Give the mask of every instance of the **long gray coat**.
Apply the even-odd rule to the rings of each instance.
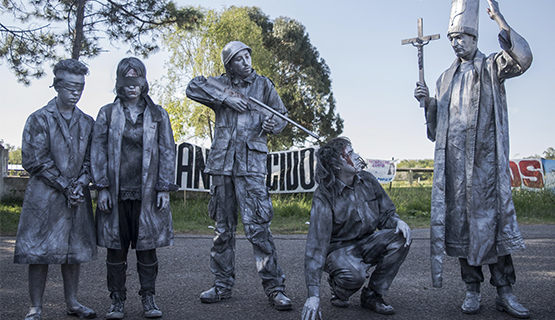
[[[15,250],[14,262],[24,264],[77,264],[97,259],[97,250],[91,201],[88,185],[90,181],[90,141],[94,120],[76,107],[69,125],[59,112],[54,98],[44,107],[31,114],[27,120],[23,133],[22,150],[23,167],[31,174],[26,191],[18,228]],[[77,180],[84,186],[83,190],[85,201],[76,206],[69,208],[63,191],[73,180]]]
[[[173,226],[171,212],[169,206],[163,210],[157,210],[157,191],[175,191],[178,187],[174,184],[175,178],[175,145],[168,113],[160,106],[156,105],[147,97],[148,102],[144,112],[143,127],[143,138],[142,199],[137,246],[136,251],[148,250],[160,247],[173,245]],[[97,242],[99,246],[114,249],[121,249],[118,212],[118,202],[120,170],[122,134],[125,127],[125,115],[119,99],[114,102],[102,107],[97,117],[94,129],[91,151],[91,164],[94,183],[96,188],[109,188],[113,203],[111,214],[97,209],[96,213],[97,227]]]
[[[524,249],[524,243],[518,227],[511,191],[509,164],[509,149],[508,116],[504,84],[504,80],[521,75],[530,67],[532,60],[531,50],[525,39],[511,29],[510,36],[502,31],[499,38],[503,50],[487,57],[478,51],[473,63],[477,74],[471,86],[473,93],[471,108],[474,112],[469,118],[470,122],[467,134],[466,155],[466,206],[468,216],[474,216],[483,201],[492,201],[497,208],[496,212],[489,216],[483,216],[484,212],[480,213],[480,219],[468,219],[468,225],[445,224],[446,218],[445,180],[446,150],[452,80],[460,62],[458,58],[450,68],[443,73],[437,82],[435,99],[431,99],[427,109],[428,138],[435,142],[434,177],[432,196],[431,229],[431,254],[432,278],[434,287],[442,287],[442,258],[447,244],[448,252],[456,252],[463,253],[469,264],[476,266],[495,263],[498,257]],[[486,108],[485,101],[493,101],[494,141],[480,141],[480,136],[484,134],[480,125],[485,120],[478,117],[480,110]],[[496,189],[496,198],[492,199],[487,198],[473,199],[473,184],[480,183],[478,179],[495,179]],[[481,161],[481,166],[488,166],[498,173],[494,177],[482,177],[476,171],[476,161]],[[495,154],[493,162],[484,164],[483,148],[489,145],[493,145],[492,149]],[[453,239],[446,239],[446,228],[458,228],[452,234],[465,234],[464,228],[468,228],[467,236]]]

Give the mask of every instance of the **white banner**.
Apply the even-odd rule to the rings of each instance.
[[[271,193],[288,193],[313,192],[317,185],[314,179],[314,173],[316,166],[316,151],[320,148],[315,146],[301,149],[270,153],[268,155],[267,162],[268,174],[266,179],[266,183]],[[202,147],[185,142],[177,145],[177,157],[176,184],[180,185],[180,190],[199,191],[209,191],[210,185],[210,176],[204,173],[205,163],[210,150]],[[394,161],[365,159],[369,165],[366,170],[370,172],[377,178],[380,183],[388,183],[394,180],[396,169],[396,165]]]

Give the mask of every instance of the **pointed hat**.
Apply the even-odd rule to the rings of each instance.
[[[479,9],[479,0],[452,0],[452,6],[448,30],[447,34],[456,33],[463,33],[478,37]]]

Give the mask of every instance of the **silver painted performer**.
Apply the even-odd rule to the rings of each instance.
[[[97,250],[91,199],[88,186],[90,181],[90,143],[94,122],[93,118],[81,111],[76,105],[82,94],[88,69],[85,65],[74,59],[58,61],[53,71],[55,77],[52,85],[57,92],[57,96],[46,105],[29,116],[23,130],[22,153],[23,167],[31,174],[26,190],[17,233],[14,262],[21,264],[29,264],[28,280],[31,308],[25,319],[30,320],[41,320],[42,302],[47,276],[49,264],[61,264],[67,313],[82,318],[96,318],[95,312],[79,303],[77,297],[80,269],[80,264],[97,259]]]
[[[215,220],[215,235],[211,253],[210,267],[215,277],[214,286],[201,294],[200,299],[203,303],[211,303],[230,298],[235,281],[235,236],[239,207],[246,236],[253,246],[257,269],[265,292],[274,308],[278,310],[292,310],[292,303],[285,295],[285,276],[277,262],[277,255],[272,235],[269,228],[273,215],[273,208],[265,182],[267,152],[267,134],[279,134],[287,123],[280,118],[271,118],[249,103],[248,96],[256,99],[285,115],[287,111],[275,89],[273,83],[268,78],[258,75],[251,65],[251,49],[240,41],[232,41],[225,46],[221,54],[226,74],[208,80],[201,76],[194,78],[189,84],[186,92],[188,97],[213,109],[216,116],[214,138],[204,171],[212,176],[211,197],[208,210],[211,218]],[[211,85],[209,81],[216,81],[218,86]],[[221,87],[229,88],[221,91]]]
[[[429,139],[435,141],[434,180],[432,196],[431,239],[431,258],[433,282],[434,287],[442,287],[442,253],[459,258],[462,277],[467,289],[462,308],[463,313],[472,314],[479,312],[481,299],[480,286],[484,279],[481,266],[488,265],[491,273],[490,283],[497,287],[496,308],[518,318],[528,318],[531,314],[517,300],[511,289],[516,277],[510,254],[526,248],[518,226],[511,191],[509,155],[508,116],[504,84],[505,80],[522,74],[531,66],[532,54],[528,44],[514,29],[510,28],[500,11],[496,1],[488,0],[489,6],[487,13],[500,27],[499,40],[502,51],[486,56],[477,49],[479,0],[453,0],[448,36],[457,57],[453,64],[442,74],[437,82],[435,98],[429,97],[428,88],[419,82],[414,94],[417,99],[426,98],[426,115]]]
[[[302,320],[313,320],[322,319],[320,311],[320,282],[323,271],[329,274],[328,281],[332,292],[331,305],[338,307],[349,307],[349,297],[355,293],[365,284],[370,267],[376,266],[367,286],[362,289],[361,298],[361,306],[385,315],[395,314],[394,308],[386,303],[383,298],[387,293],[409,250],[411,242],[411,231],[408,225],[398,216],[394,205],[385,191],[371,173],[362,170],[365,165],[364,160],[355,153],[348,139],[339,137],[332,140],[318,150],[317,157],[316,180],[319,184],[313,195],[309,231],[306,244],[305,263],[305,275],[308,294],[302,313]]]
[[[117,97],[115,101],[102,107],[99,112],[94,129],[91,152],[92,170],[95,187],[99,190],[98,203],[96,214],[98,246],[107,247],[107,283],[112,303],[107,319],[124,319],[124,302],[126,298],[126,285],[127,257],[129,246],[136,250],[137,264],[144,315],[148,318],[155,318],[163,316],[154,300],[156,279],[158,272],[158,260],[156,254],[156,248],[173,245],[173,226],[169,201],[169,192],[177,190],[178,186],[174,184],[175,178],[175,145],[168,113],[160,106],[155,104],[150,98],[145,66],[139,59],[132,57],[120,60],[117,69],[116,91]]]

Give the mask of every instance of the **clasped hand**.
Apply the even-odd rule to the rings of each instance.
[[[64,191],[64,193],[67,199],[67,203],[68,207],[76,206],[81,203],[84,202],[84,198],[83,187],[80,183],[72,183],[71,185],[67,187]]]

